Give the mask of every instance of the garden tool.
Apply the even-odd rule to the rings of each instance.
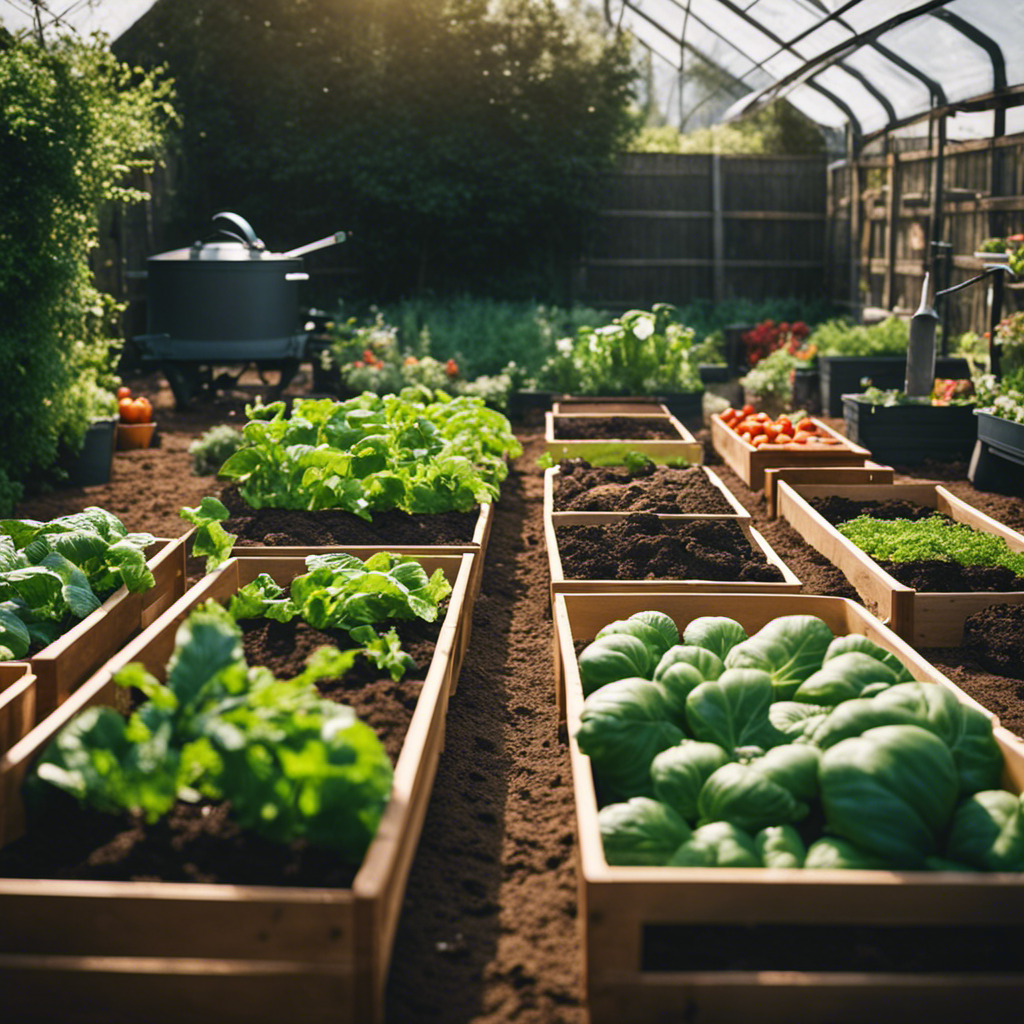
[[[928,300],[930,275],[926,272],[923,284],[920,306],[910,321],[905,384],[905,392],[908,397],[923,397],[931,395],[935,376],[935,334],[939,318]],[[954,293],[982,280],[990,274],[1005,271],[1012,277],[1017,276],[1006,264],[997,264],[987,268],[979,275],[946,289],[936,292],[934,298]]]

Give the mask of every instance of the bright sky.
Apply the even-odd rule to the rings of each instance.
[[[156,0],[101,0],[91,7],[83,0],[46,0],[47,9],[58,14],[66,14],[67,21],[78,31],[85,34],[97,30],[105,31],[112,39],[117,37],[151,7]],[[0,0],[0,19],[7,29],[13,30],[33,26],[32,16],[33,4],[28,0]]]

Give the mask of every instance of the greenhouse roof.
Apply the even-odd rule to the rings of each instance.
[[[1004,109],[1024,103],[1024,0],[604,0],[606,18],[611,24],[628,28],[644,46],[679,70],[694,56],[726,71],[731,95],[745,92],[726,112],[725,119],[735,118],[782,96],[817,123],[832,127],[850,126],[860,139],[894,129],[939,110]]]

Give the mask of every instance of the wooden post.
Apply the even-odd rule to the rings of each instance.
[[[849,296],[851,308],[858,320],[861,305],[859,283],[860,259],[860,182],[857,158],[852,128],[847,125],[847,148],[850,173],[849,212],[850,230],[850,263]]]
[[[713,270],[713,298],[717,304],[725,299],[725,270],[724,263],[725,255],[723,201],[721,157],[719,153],[713,153],[711,167],[712,181],[712,248]]]
[[[882,304],[888,311],[893,308],[896,254],[898,203],[898,154],[890,151],[887,156],[887,199],[885,237],[885,251],[886,265]]]

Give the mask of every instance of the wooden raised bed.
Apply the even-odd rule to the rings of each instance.
[[[712,592],[729,593],[760,593],[766,596],[799,592],[802,583],[768,544],[758,531],[751,527],[748,520],[739,519],[735,520],[753,548],[762,552],[770,564],[776,566],[783,575],[783,582],[725,581],[690,579],[639,580],[603,580],[565,578],[555,530],[556,525],[574,525],[570,520],[555,519],[556,515],[585,516],[602,515],[602,523],[613,523],[626,519],[629,513],[559,513],[545,518],[544,526],[551,581],[551,593],[598,593],[639,591],[649,593]],[[720,519],[731,521],[733,516],[666,516],[657,518],[670,521],[689,521],[695,519]],[[584,521],[589,526],[597,521],[589,518]]]
[[[764,473],[767,468],[796,466],[803,467],[846,466],[863,466],[871,457],[870,451],[853,443],[820,420],[813,419],[819,430],[840,441],[839,445],[775,446],[763,446],[759,448],[742,441],[737,433],[725,425],[718,413],[711,416],[711,430],[713,447],[727,464],[751,490],[762,490],[765,481]]]
[[[894,631],[917,647],[945,647],[958,645],[962,640],[964,619],[971,614],[995,603],[1024,603],[1024,592],[920,592],[897,581],[872,558],[845,537],[811,506],[808,499],[833,496],[862,501],[906,500],[930,507],[976,529],[1002,537],[1013,551],[1024,551],[1024,536],[997,522],[937,484],[847,485],[810,485],[794,486],[782,481],[778,486],[778,510],[812,546],[841,569],[860,595]]]
[[[670,415],[669,409],[655,398],[646,398],[642,396],[614,398],[586,397],[571,397],[563,396],[560,400],[553,402],[551,412],[555,415],[569,415],[592,414],[603,416],[640,415],[645,417]]]
[[[460,545],[397,545],[392,549],[419,558],[442,554],[446,556],[468,554],[475,554],[467,599],[470,605],[477,599],[482,582],[486,553],[493,521],[493,504],[487,503],[481,505],[477,522],[471,542]],[[231,552],[232,557],[244,558],[305,558],[310,555],[345,552],[364,560],[372,554],[385,548],[381,546],[355,545],[307,546],[275,546],[235,545]],[[460,634],[459,648],[456,653],[459,668],[470,638],[472,614],[468,617]]]
[[[602,406],[602,411],[570,414],[549,412],[545,414],[545,449],[555,461],[565,458],[583,458],[595,465],[607,465],[622,464],[627,452],[639,452],[657,464],[685,466],[703,463],[704,453],[703,446],[678,419],[668,413],[664,414],[665,425],[679,432],[679,440],[583,439],[556,439],[556,428],[558,420],[606,419],[611,416],[642,419],[662,418],[656,414],[635,411],[621,412]]]
[[[852,466],[834,467],[767,467],[764,472],[764,492],[766,503],[766,512],[770,518],[776,518],[778,514],[777,503],[777,486],[780,481],[785,481],[795,485],[812,484],[893,484],[894,472],[892,467],[880,465],[873,461],[866,461],[863,467]]]
[[[0,662],[0,756],[32,729],[36,722],[36,680],[29,664],[24,662]]]
[[[568,525],[597,524],[618,521],[625,514],[621,512],[600,512],[555,511],[554,506],[554,490],[557,478],[560,474],[559,466],[554,466],[545,471],[543,507],[544,522],[551,521],[556,525]],[[706,475],[710,483],[716,487],[733,509],[732,513],[711,514],[699,513],[673,514],[658,514],[660,519],[686,521],[694,519],[739,519],[750,520],[750,514],[711,469],[703,465],[699,467]]]
[[[383,993],[398,916],[443,743],[446,708],[453,675],[452,653],[458,644],[474,555],[424,557],[428,573],[441,566],[454,586],[435,650],[395,769],[391,797],[378,830],[350,890],[176,883],[0,879],[0,971],[8,1020],[152,1022],[170,1020],[241,1024],[380,1022],[383,1018]],[[19,785],[39,752],[56,732],[83,707],[116,700],[111,675],[130,661],[141,661],[161,679],[179,624],[201,600],[224,599],[263,570],[283,584],[305,569],[302,559],[232,559],[197,585],[81,687],[61,707],[0,759],[0,839],[8,843],[24,829]]]
[[[842,598],[782,595],[770,603],[752,595],[675,595],[636,593],[556,594],[554,615],[564,669],[568,728],[578,835],[579,917],[591,1024],[682,1020],[720,1024],[752,1020],[769,1024],[855,1024],[914,1020],[977,1021],[980,1006],[1014,1006],[1024,997],[1024,967],[1012,973],[984,970],[956,973],[919,964],[897,972],[883,959],[877,969],[808,970],[797,963],[780,969],[795,938],[805,947],[854,952],[867,927],[912,952],[924,932],[958,950],[972,942],[972,928],[1006,928],[1006,942],[1020,945],[1024,915],[1024,875],[929,872],[639,867],[609,866],[605,860],[597,820],[598,804],[589,760],[575,742],[583,700],[573,641],[591,639],[605,623],[650,608],[670,614],[681,628],[698,615],[725,615],[739,620],[751,633],[779,614],[817,614],[838,634],[862,633],[899,657],[919,678],[952,688],[962,700],[970,699],[856,603]],[[645,962],[650,946],[667,928],[682,929],[709,949],[728,950],[737,935],[749,942],[753,928],[755,956],[765,949],[765,966],[748,962],[738,969],[697,969],[676,963],[660,970]],[[1005,785],[1017,792],[1024,786],[1024,743],[999,726],[994,732],[1006,759]]]
[[[40,721],[68,697],[70,693],[119,650],[131,636],[154,621],[185,592],[186,570],[184,538],[158,540],[147,551],[147,563],[156,580],[154,586],[143,593],[131,593],[123,586],[110,595],[99,608],[28,660],[36,679],[36,720]]]

